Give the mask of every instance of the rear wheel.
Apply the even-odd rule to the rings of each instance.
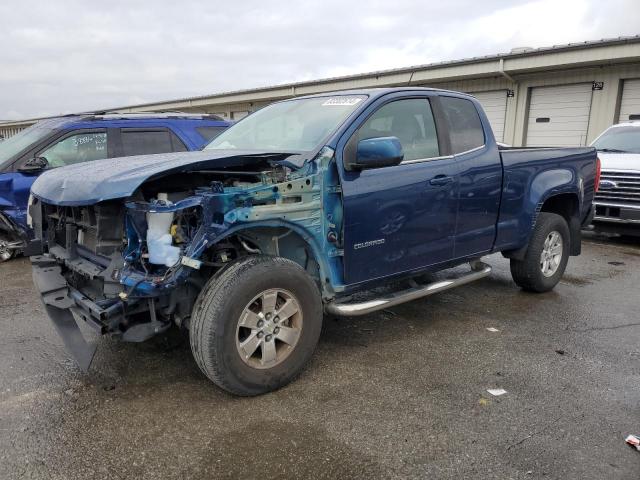
[[[193,355],[201,371],[217,385],[233,394],[245,396],[257,395],[280,388],[290,382],[304,367],[311,357],[319,338],[322,322],[322,305],[320,293],[314,281],[298,264],[282,258],[263,256],[251,256],[237,261],[209,281],[198,297],[190,326],[190,339]]]
[[[512,277],[516,284],[525,290],[542,293],[554,288],[561,278],[566,268],[570,251],[570,232],[566,221],[561,215],[545,212],[540,212],[525,255],[523,260],[511,259],[510,265]]]

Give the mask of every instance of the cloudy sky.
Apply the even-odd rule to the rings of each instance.
[[[229,2],[202,0],[112,0],[108,2],[8,0],[0,2],[0,119],[18,119],[82,111],[306,80],[504,52],[519,46],[537,47],[640,33],[640,0],[451,0],[443,1],[407,0],[358,2],[345,0],[262,1],[252,0]]]

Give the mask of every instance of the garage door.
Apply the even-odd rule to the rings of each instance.
[[[579,84],[549,87],[538,87],[532,88],[526,136],[526,146],[585,146],[586,142],[592,94],[592,83]]]
[[[499,91],[479,92],[472,92],[471,94],[475,96],[482,105],[486,113],[494,133],[496,140],[501,141],[504,139],[504,131],[506,111],[507,101],[507,94],[506,90],[497,90]]]
[[[634,80],[625,80],[623,84],[623,90],[620,108],[620,112],[618,121],[621,122],[631,120],[640,120],[640,79]]]

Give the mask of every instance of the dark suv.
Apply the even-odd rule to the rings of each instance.
[[[0,142],[0,261],[6,261],[23,249],[31,234],[27,221],[27,205],[31,186],[39,174],[49,169],[87,161],[118,157],[199,150],[231,124],[216,116],[174,113],[125,114],[103,114],[73,115],[42,120],[12,137]]]

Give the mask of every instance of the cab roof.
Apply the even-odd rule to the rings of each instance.
[[[325,92],[292,98],[291,100],[296,99],[332,96],[349,95],[366,95],[371,98],[377,98],[391,93],[402,92],[434,92],[452,94],[473,98],[473,95],[461,92],[449,90],[425,87],[381,87],[379,88],[355,89],[333,91]]]

